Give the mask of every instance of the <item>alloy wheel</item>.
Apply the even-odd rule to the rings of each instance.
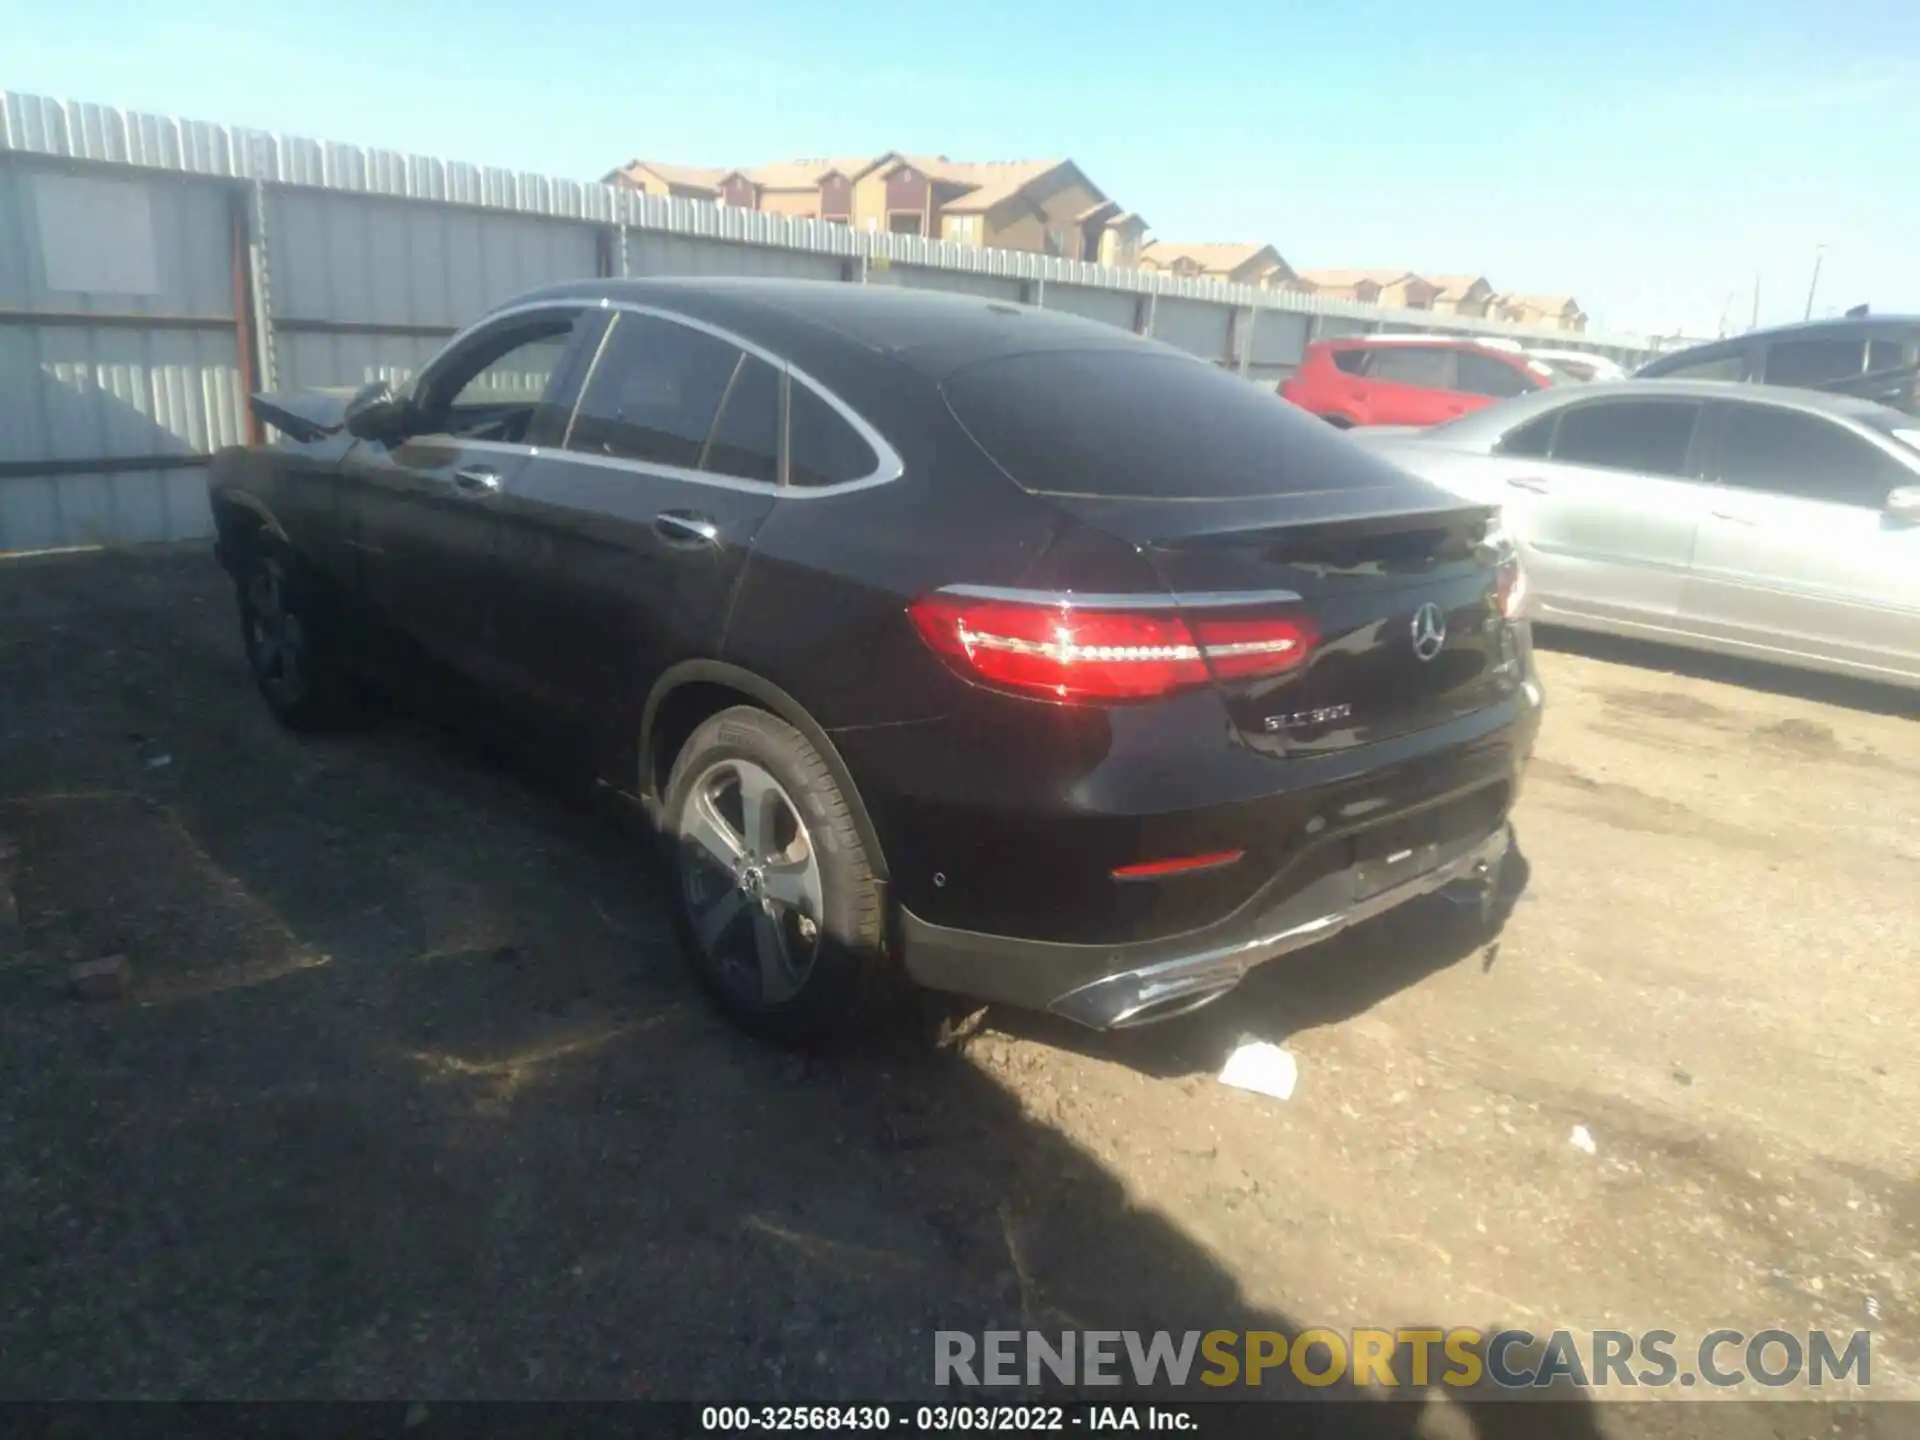
[[[817,955],[823,911],[823,890],[817,855],[805,823],[788,792],[768,770],[748,759],[727,759],[707,767],[689,789],[678,824],[682,892],[696,943],[729,985],[749,1000],[770,1006],[791,999],[802,987]]]
[[[254,668],[259,683],[279,705],[297,704],[305,690],[304,660],[306,634],[299,616],[287,606],[287,570],[277,558],[261,557],[249,575],[246,586],[248,635]]]

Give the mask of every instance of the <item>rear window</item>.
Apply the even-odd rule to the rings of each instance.
[[[950,375],[942,388],[953,413],[988,454],[1022,487],[1032,492],[1123,498],[1236,498],[1394,483],[1397,472],[1366,455],[1328,425],[1258,386],[1196,360],[1156,353],[1104,350],[1033,353],[989,359]]]

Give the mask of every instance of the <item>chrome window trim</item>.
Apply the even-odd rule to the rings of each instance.
[[[779,498],[798,500],[829,497],[888,484],[905,475],[904,461],[879,432],[831,389],[768,349],[720,326],[661,307],[605,298],[571,297],[526,302],[489,313],[453,336],[440,353],[446,354],[483,329],[518,315],[572,307],[639,314],[706,333],[770,364],[783,377],[779,477],[775,483],[614,457],[598,457],[560,448],[509,445],[499,442],[478,442],[511,453],[560,455],[592,464],[726,489],[766,492]],[[796,382],[807,386],[858,433],[876,456],[876,470],[861,478],[818,487],[799,487],[788,484],[788,387]],[[575,397],[574,415],[586,395],[614,325],[609,326]],[[571,435],[573,419],[571,414],[566,434]]]
[[[1129,593],[1081,593],[1068,590],[1049,590],[962,584],[943,586],[935,593],[979,599],[1054,606],[1068,609],[1079,607],[1102,609],[1202,609],[1229,608],[1297,602],[1302,598],[1298,593],[1282,589],[1257,591]]]
[[[427,360],[406,384],[410,398],[416,398],[431,385],[442,360],[471,338],[501,320],[528,314],[573,312],[573,323],[597,307],[590,299],[553,299],[523,304],[485,316],[457,332]],[[425,434],[442,435],[448,432],[434,431]]]

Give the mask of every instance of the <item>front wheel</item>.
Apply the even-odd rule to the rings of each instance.
[[[753,1033],[786,1041],[824,1040],[862,1029],[876,1016],[895,976],[885,952],[882,905],[874,868],[837,779],[817,750],[797,730],[767,712],[744,706],[723,711],[705,722],[682,747],[669,776],[664,812],[675,872],[675,911],[682,939],[703,985],[731,1018]]]
[[[294,556],[278,543],[263,540],[250,547],[236,576],[245,652],[255,683],[277,718],[292,729],[313,729],[336,723],[346,712],[347,683],[331,655],[328,614]]]

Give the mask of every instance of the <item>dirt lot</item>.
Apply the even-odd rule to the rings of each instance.
[[[600,808],[416,718],[321,742],[279,732],[247,685],[226,585],[203,553],[0,563],[0,833],[10,839],[16,916],[0,950],[0,1395],[873,1397],[926,1391],[933,1329],[1410,1325],[1875,1329],[1875,1391],[1920,1396],[1920,1077],[1910,1060],[1920,1003],[1920,728],[1893,695],[1634,653],[1548,652],[1549,718],[1517,821],[1525,884],[1491,947],[1442,910],[1420,907],[1264,971],[1228,1001],[1162,1029],[1103,1039],[1037,1018],[997,1015],[964,1047],[936,1052],[906,1031],[840,1061],[806,1061],[742,1040],[709,1014],[683,974],[639,840]],[[1242,1034],[1287,1043],[1302,1069],[1290,1102],[1226,1090],[1212,1076]],[[71,964],[124,954],[133,982],[123,1001],[78,1002],[60,988]],[[1447,1434],[1447,1417],[1396,1410],[1394,1425]]]

